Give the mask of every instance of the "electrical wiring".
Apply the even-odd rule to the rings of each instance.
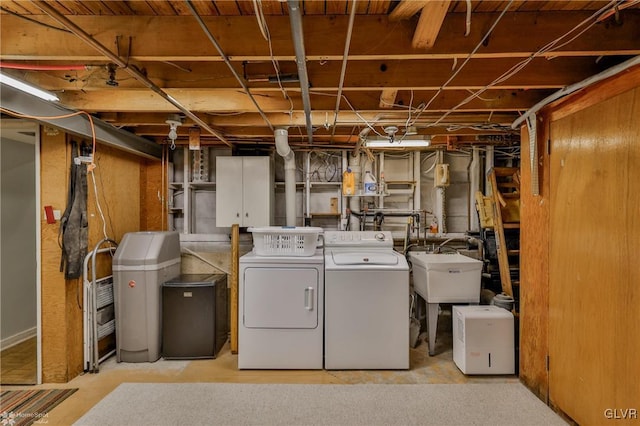
[[[0,10],[1,10],[9,14],[25,20],[39,25],[44,27],[47,28],[63,32],[70,33],[72,32],[69,30],[51,25],[47,24],[26,16],[22,15],[10,10],[3,6],[0,6]]]
[[[465,28],[465,32],[464,36],[466,37],[470,34],[471,26],[471,19],[472,5],[471,0],[466,0],[466,15]]]
[[[352,0],[348,26],[347,27],[347,31],[344,50],[339,83],[338,86],[338,94],[336,98],[336,103],[335,107],[334,120],[331,136],[331,141],[334,138],[336,129],[336,124],[340,106],[340,102],[342,95],[344,82],[348,60],[348,56],[351,42],[356,8],[356,4],[357,0]]]
[[[462,106],[468,103],[492,87],[507,80],[520,71],[534,59],[553,51],[557,50],[572,42],[598,23],[598,17],[605,13],[613,7],[620,3],[621,0],[613,0],[603,7],[559,37],[551,41],[534,53],[513,66],[486,86],[473,93],[458,104],[446,112],[436,121],[427,125],[427,127],[437,125],[448,116]],[[585,25],[587,26],[574,35],[571,34]],[[562,41],[569,36],[569,40]]]
[[[278,85],[283,95],[283,98],[289,101],[290,105],[289,115],[292,117],[294,105],[292,100],[284,88],[280,76],[280,70],[278,62],[274,57],[271,35],[264,14],[261,0],[253,0],[253,4],[259,28],[263,36],[268,43],[269,51],[272,64],[275,72]]]
[[[253,5],[258,25],[259,28],[265,40],[268,40],[268,30],[266,27],[266,23],[263,12],[262,5],[260,0],[252,0]]]
[[[412,105],[414,97],[414,90],[411,90],[410,93],[409,112],[407,119],[405,123],[405,129],[409,127],[410,119],[411,121]]]
[[[349,107],[364,124],[371,130],[379,136],[384,137],[385,135],[377,131],[353,106],[349,101],[347,97],[343,93],[342,98],[346,103]],[[314,95],[325,96],[336,97],[336,94],[331,94],[327,93],[310,91],[309,93]]]
[[[48,119],[54,120],[61,119],[69,118],[75,116],[82,115],[86,115],[89,122],[92,135],[92,159],[96,158],[95,157],[96,147],[96,139],[95,126],[93,121],[93,117],[88,112],[84,111],[77,111],[72,113],[55,116],[35,116],[24,114],[17,113],[13,111],[7,109],[3,107],[0,107],[0,112],[6,113],[6,114],[20,118],[37,120]],[[88,166],[88,171],[92,171],[96,166],[93,162]]]
[[[496,19],[480,41],[468,55],[460,66],[436,92],[426,104],[422,110],[413,118],[415,119],[410,123],[412,126],[419,117],[431,104],[437,97],[462,70],[470,60],[474,57],[476,52],[483,46],[485,42],[509,9],[511,6],[514,0],[510,0],[498,17]]]
[[[95,200],[96,208],[98,212],[102,222],[102,227],[103,235],[105,239],[109,239],[107,232],[106,226],[106,222],[105,217],[103,213],[99,199],[99,195],[96,183],[95,173],[93,169],[90,173],[92,180],[94,191]]]
[[[92,135],[92,141],[91,162],[87,166],[87,172],[91,174],[94,192],[96,208],[102,221],[102,230],[105,238],[108,239],[106,227],[106,221],[101,207],[99,194],[95,178],[94,170],[97,166],[96,161],[96,142],[97,142],[94,122],[93,121],[93,117],[87,112],[81,111],[55,116],[35,116],[17,113],[2,107],[0,107],[0,112],[20,118],[39,120],[45,119],[54,120],[67,118],[80,115],[86,115],[89,122]]]

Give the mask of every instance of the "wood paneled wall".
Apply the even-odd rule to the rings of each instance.
[[[42,294],[42,328],[43,382],[67,382],[83,370],[82,301],[82,280],[65,280],[59,269],[61,252],[58,243],[59,222],[50,225],[43,220],[41,224],[42,234],[42,274],[41,278]],[[106,232],[109,238],[120,241],[124,233],[141,230],[141,177],[146,166],[146,160],[98,143],[96,155],[95,181],[99,200],[106,224]],[[40,156],[41,162],[41,206],[51,205],[54,209],[65,211],[70,171],[70,154],[69,136],[58,130],[44,127],[42,131]],[[97,208],[92,176],[88,175],[89,251],[104,237],[102,220]],[[110,270],[110,261],[98,261],[97,276],[107,275]]]
[[[547,108],[540,116],[537,145],[539,150],[540,196],[531,196],[530,181],[528,135],[524,129],[522,142],[521,327],[520,376],[522,381],[542,399],[580,424],[601,424],[616,416],[617,423],[624,423],[620,417],[628,409],[638,409],[640,394],[637,378],[640,374],[640,322],[638,318],[640,303],[640,270],[637,266],[637,249],[640,245],[640,91],[640,66],[617,77],[584,90]],[[547,373],[547,354],[550,354],[550,367]]]
[[[163,201],[166,196],[166,188],[162,186],[163,174],[162,165],[160,161],[146,159],[140,169],[141,199],[140,224],[142,229],[149,231],[163,231],[167,229],[167,221],[162,208]]]
[[[548,373],[546,367],[546,362],[548,351],[548,295],[549,239],[549,198],[550,194],[549,165],[549,157],[547,148],[548,134],[547,122],[543,115],[537,122],[537,158],[534,164],[538,170],[539,188],[539,195],[532,195],[532,175],[531,156],[529,146],[529,132],[525,126],[522,131],[520,216],[521,220],[520,308],[520,360],[519,375],[522,382],[527,386],[541,399],[546,402],[548,398]]]
[[[640,269],[636,260],[640,237],[640,91],[638,87],[551,123],[551,174],[553,188],[551,194],[551,226],[549,274],[549,391],[550,403],[559,408],[580,424],[597,424],[606,420],[606,410],[637,409],[640,398],[640,329],[638,316],[640,304]]]
[[[66,283],[63,273],[59,272],[61,251],[58,242],[59,223],[48,224],[42,219],[41,224],[41,263],[42,367],[42,382],[66,382],[70,378],[68,369],[67,312],[68,295],[76,286],[75,282]],[[52,205],[54,209],[64,211],[66,204],[70,162],[69,151],[66,141],[66,134],[56,129],[44,126],[41,131],[40,162],[41,207]]]

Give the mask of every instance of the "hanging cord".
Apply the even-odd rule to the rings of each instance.
[[[509,9],[514,0],[510,0],[509,2],[480,41],[475,47],[467,56],[461,65],[437,91],[418,113],[410,124],[413,125],[419,117],[433,102],[437,97],[462,70],[466,65],[475,55],[478,50],[483,46],[485,42]]]
[[[97,166],[95,162],[96,156],[96,136],[95,127],[92,116],[88,113],[84,111],[78,111],[73,113],[56,116],[35,116],[17,113],[0,107],[1,112],[20,118],[40,120],[45,119],[55,120],[67,118],[80,115],[86,115],[89,121],[92,137],[91,161],[87,166],[87,172],[91,174],[94,191],[96,208],[99,213],[102,223],[102,230],[105,239],[109,239],[107,234],[106,221],[100,204],[98,191],[95,178],[94,170]]]
[[[331,141],[335,137],[336,124],[340,107],[340,101],[342,96],[344,81],[348,59],[348,56],[351,42],[356,8],[356,0],[352,0],[351,9],[346,38],[343,55],[343,59],[341,68],[340,79],[338,89],[338,94],[336,98],[336,102],[333,126],[331,136]]]
[[[477,91],[443,114],[439,119],[430,124],[426,127],[434,126],[438,124],[453,112],[476,98],[489,89],[500,83],[505,81],[519,72],[534,59],[546,54],[557,50],[572,42],[594,26],[599,22],[598,17],[615,5],[620,0],[613,0],[606,5],[559,37],[553,40],[531,55],[516,64],[493,81]],[[573,33],[586,25],[588,26],[572,36]],[[569,39],[563,42],[566,37],[570,37]]]
[[[294,103],[284,88],[281,81],[279,64],[274,55],[271,36],[264,14],[261,0],[252,0],[259,28],[263,36],[268,43],[270,56],[271,61],[276,75],[276,79],[281,92],[282,92],[283,98],[289,101],[290,105],[289,115],[291,121],[293,118]]]
[[[105,239],[109,239],[107,232],[106,222],[105,217],[103,213],[99,199],[99,195],[95,177],[95,173],[94,168],[89,172],[92,178],[93,187],[94,191],[95,201],[96,208],[100,216],[102,223],[102,227],[103,235]]]

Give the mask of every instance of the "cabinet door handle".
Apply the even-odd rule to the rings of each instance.
[[[245,213],[245,217],[249,217],[248,213]]]
[[[314,288],[312,287],[307,287],[305,290],[305,309],[309,311],[312,311],[314,307]]]
[[[237,212],[236,217],[240,217],[240,214],[238,213]]]

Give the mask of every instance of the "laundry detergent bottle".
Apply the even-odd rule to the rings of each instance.
[[[363,181],[364,187],[364,194],[367,195],[376,195],[377,193],[377,182],[375,178],[373,176],[370,171],[366,171],[365,174]]]
[[[342,190],[343,196],[351,196],[355,195],[355,176],[349,167],[347,170],[343,172]]]

